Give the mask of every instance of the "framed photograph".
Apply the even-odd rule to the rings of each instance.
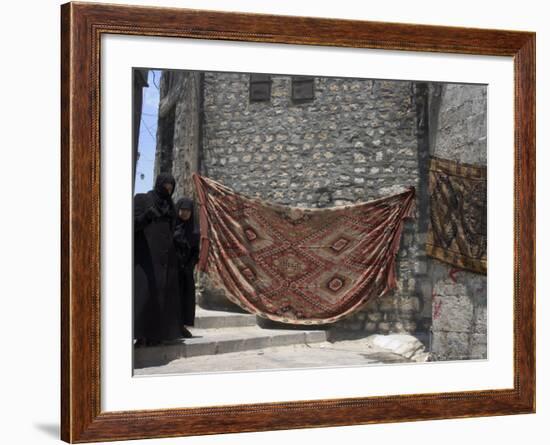
[[[62,246],[62,311],[61,438],[70,443],[530,413],[535,411],[535,33],[123,5],[69,3],[62,5]]]

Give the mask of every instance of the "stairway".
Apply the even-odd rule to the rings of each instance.
[[[201,356],[262,349],[277,346],[297,345],[323,342],[327,340],[327,332],[323,330],[271,329],[263,329],[257,325],[256,316],[251,314],[204,309],[196,306],[195,326],[189,329],[194,337],[176,341],[169,345],[134,348],[134,368],[140,368],[164,365],[179,358]]]

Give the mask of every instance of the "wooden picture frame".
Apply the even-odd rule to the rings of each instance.
[[[466,417],[535,413],[535,33],[527,32],[461,28],[302,17],[84,3],[68,3],[61,6],[61,93],[62,126],[61,131],[62,162],[61,195],[61,439],[71,443],[301,428]],[[100,39],[103,34],[177,37],[413,51],[508,56],[514,59],[514,128],[515,160],[514,185],[514,387],[510,389],[301,401],[138,411],[102,412],[100,401],[100,200]]]

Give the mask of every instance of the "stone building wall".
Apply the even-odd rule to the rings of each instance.
[[[165,71],[161,77],[159,111],[157,139],[157,150],[155,160],[155,175],[162,171],[171,172],[176,179],[175,200],[184,196],[192,196],[193,190],[191,174],[199,169],[200,159],[200,148],[202,133],[200,109],[202,98],[202,76],[200,72],[175,71]]]
[[[315,98],[310,102],[293,104],[290,95],[290,76],[272,76],[272,100],[268,102],[249,103],[248,74],[207,73],[205,78],[204,137],[204,168],[208,175],[241,192],[289,205],[308,207],[325,207],[371,199],[393,193],[417,182],[417,169],[416,113],[409,82],[393,82],[347,79],[315,78]]]
[[[483,277],[461,271],[459,283],[449,283],[449,268],[426,257],[424,247],[428,225],[427,164],[431,153],[443,157],[452,156],[457,148],[464,153],[465,162],[473,162],[471,157],[477,152],[472,141],[460,139],[476,124],[481,129],[480,118],[472,111],[485,109],[477,91],[467,91],[469,99],[454,89],[444,90],[434,84],[410,82],[316,77],[314,86],[315,98],[311,101],[294,103],[291,98],[291,76],[272,75],[270,102],[249,102],[249,74],[177,72],[179,77],[173,77],[161,85],[160,119],[169,119],[173,108],[173,145],[162,144],[162,136],[158,135],[159,160],[171,158],[169,169],[177,179],[176,196],[191,195],[190,172],[197,170],[239,192],[284,204],[305,207],[326,207],[368,200],[396,193],[411,185],[417,188],[417,219],[406,223],[397,260],[398,289],[386,297],[371,302],[362,310],[335,324],[336,328],[368,333],[411,332],[428,332],[435,313],[433,344],[439,358],[455,358],[460,348],[453,348],[454,340],[470,352],[475,341],[473,332],[482,331],[483,305],[476,300],[478,291],[484,295]],[[199,300],[203,306],[214,302],[232,305],[207,283],[205,276],[200,276]],[[463,324],[455,320],[444,325],[445,317],[452,318],[453,304],[465,304]],[[456,109],[462,114],[460,126],[454,127],[458,118]],[[474,140],[483,148],[481,136]],[[437,299],[439,295],[446,298],[440,303]]]
[[[430,260],[428,265],[433,283],[432,322],[432,350],[437,360],[458,360],[466,358],[482,359],[487,357],[487,289],[486,276],[463,270],[451,274],[452,267],[436,260]],[[486,96],[487,91],[485,86],[464,85],[443,85],[438,97],[432,96],[432,100],[440,102],[433,130],[433,139],[432,152],[434,156],[470,164],[487,165],[486,114],[487,101]]]
[[[233,73],[205,73],[203,169],[204,173],[239,192],[284,204],[305,207],[327,207],[368,200],[397,193],[412,185],[418,188],[419,182],[416,103],[413,84],[409,82],[354,79],[315,78],[314,100],[295,104],[291,97],[291,76],[272,76],[271,102],[249,102],[249,75]],[[340,328],[373,332],[415,331],[422,303],[416,292],[417,272],[423,268],[419,264],[420,248],[417,233],[418,221],[407,223],[397,262],[398,276],[398,291],[336,324]]]

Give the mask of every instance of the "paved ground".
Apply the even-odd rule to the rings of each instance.
[[[327,331],[311,330],[307,331],[291,329],[264,329],[256,325],[254,326],[211,328],[203,329],[194,327],[190,329],[194,337],[175,340],[168,345],[134,348],[134,364],[136,368],[156,367],[164,365],[181,358],[189,358],[201,356],[209,356],[240,352],[261,350],[266,351],[270,348],[294,345],[308,345],[327,341]]]
[[[252,370],[294,369],[301,368],[368,365],[387,363],[405,363],[413,361],[404,356],[393,353],[388,349],[379,347],[366,337],[365,339],[340,341],[332,343],[326,341],[307,345],[302,344],[220,354],[180,358],[161,366],[140,368],[134,371],[134,376],[170,374],[179,374]]]

